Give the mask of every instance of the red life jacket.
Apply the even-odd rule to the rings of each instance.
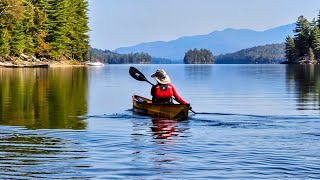
[[[158,84],[154,87],[154,91],[153,94],[155,98],[171,98],[173,95],[173,88],[171,84]]]
[[[158,84],[154,86],[153,86],[151,90],[151,94],[153,97],[153,102],[162,103],[168,103],[172,102],[172,97],[174,97],[176,101],[180,103],[181,104],[189,104],[181,98],[176,91],[174,87],[170,84]]]

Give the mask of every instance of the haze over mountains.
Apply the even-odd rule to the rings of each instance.
[[[206,35],[202,35],[183,37],[167,42],[159,41],[146,43],[142,43],[134,46],[128,47],[124,47],[116,49],[115,52],[123,54],[141,52],[147,53],[153,57],[164,58],[175,60],[181,60],[189,49],[199,48],[203,48],[208,49],[216,56],[222,54],[230,53],[238,51],[243,49],[261,45],[281,43],[285,42],[285,39],[288,35],[293,36],[293,30],[295,27],[295,23],[286,25],[274,28],[264,31],[257,31],[246,29],[233,29],[229,28],[222,31],[215,31]]]

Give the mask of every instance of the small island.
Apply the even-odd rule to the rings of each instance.
[[[214,64],[214,57],[211,51],[206,49],[202,49],[198,50],[196,47],[195,49],[191,49],[186,52],[184,59],[184,63],[187,64]]]
[[[314,19],[310,22],[302,16],[299,17],[296,23],[296,27],[293,32],[296,33],[293,38],[289,36],[286,38],[285,49],[285,55],[287,59],[283,64],[319,64],[320,60],[320,13],[318,19],[319,20]]]

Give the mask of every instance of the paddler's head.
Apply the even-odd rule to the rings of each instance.
[[[167,74],[163,69],[159,69],[152,75],[150,76],[155,79],[158,83],[163,84],[169,84],[171,82],[170,78]]]

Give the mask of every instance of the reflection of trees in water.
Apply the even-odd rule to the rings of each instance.
[[[1,68],[0,71],[0,114],[0,123],[4,125],[25,126],[32,129],[43,128],[58,128],[83,129],[85,128],[85,124],[78,116],[86,114],[87,110],[87,95],[88,77],[86,68],[67,68],[33,69],[11,69]]]
[[[320,68],[319,66],[309,65],[288,65],[287,68],[287,82],[289,90],[293,91],[291,90],[294,88],[298,97],[298,108],[301,110],[315,109],[319,109],[319,104],[320,82]],[[311,105],[309,104],[312,103]]]
[[[186,65],[185,68],[185,72],[187,77],[193,79],[201,79],[199,80],[205,79],[209,79],[207,78],[211,76],[213,66],[211,65]]]
[[[88,166],[82,161],[87,158],[85,151],[80,145],[76,143],[58,138],[44,137],[34,134],[12,134],[0,134],[0,149],[1,153],[0,160],[0,179],[10,178],[15,179],[25,178],[27,179],[31,178],[58,179],[63,176],[69,178],[75,177],[80,178],[90,178],[81,176],[81,169],[88,168]]]

